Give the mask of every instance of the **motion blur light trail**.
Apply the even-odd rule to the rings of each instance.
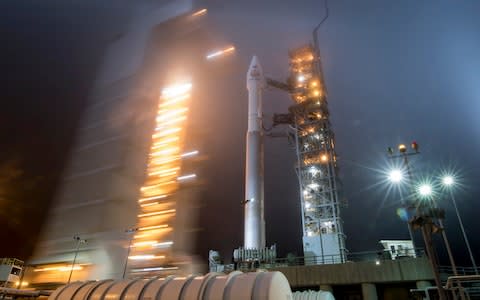
[[[221,50],[215,51],[209,54],[207,54],[206,58],[210,60],[211,59],[227,54],[232,52],[236,49],[235,48],[234,46],[230,46]]]
[[[172,270],[172,267],[161,262],[171,260],[172,252],[173,225],[176,214],[176,195],[178,191],[182,168],[181,159],[184,155],[190,156],[198,153],[198,151],[183,153],[182,150],[184,141],[189,101],[191,97],[192,83],[183,83],[170,86],[163,89],[159,101],[155,127],[153,135],[147,170],[147,174],[144,184],[140,190],[142,197],[138,200],[141,212],[138,216],[138,230],[146,233],[135,235],[135,241],[132,245],[132,253],[129,257],[132,263],[133,272],[149,272],[161,270]],[[194,174],[188,175],[194,178]]]

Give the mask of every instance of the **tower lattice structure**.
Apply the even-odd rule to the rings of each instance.
[[[294,130],[295,145],[297,157],[296,172],[299,180],[303,231],[303,246],[306,263],[319,264],[326,263],[343,263],[346,259],[345,237],[341,215],[341,207],[345,205],[339,198],[338,192],[339,186],[337,160],[334,135],[329,118],[329,114],[326,89],[323,79],[319,55],[312,46],[306,46],[290,52],[290,76],[288,80],[291,96],[296,103],[289,107],[290,115]]]

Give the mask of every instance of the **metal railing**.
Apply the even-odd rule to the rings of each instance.
[[[0,265],[8,265],[13,266],[23,267],[24,263],[24,261],[14,258],[0,258]]]
[[[301,257],[293,256],[288,256],[284,258],[278,258],[270,263],[262,263],[261,268],[273,268],[285,266],[299,266],[310,265],[335,264],[353,262],[374,262],[380,265],[382,261],[391,260],[398,260],[406,258],[412,258],[425,256],[424,250],[420,248],[414,249],[405,249],[405,255],[392,255],[391,251],[384,250],[374,251],[352,252],[342,255],[305,256]]]
[[[461,276],[450,276],[447,280],[445,285],[446,289],[451,291],[455,299],[480,299],[480,275],[463,275]]]
[[[456,266],[457,274],[460,276],[472,275],[476,275],[476,272],[474,267],[466,267]],[[439,266],[439,271],[441,275],[449,277],[450,276],[454,276],[453,268],[450,266]]]

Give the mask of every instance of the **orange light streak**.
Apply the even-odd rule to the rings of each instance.
[[[157,229],[166,228],[169,226],[166,224],[161,224],[163,225],[148,226],[139,228],[138,230],[141,231],[148,231]]]
[[[170,99],[171,100],[166,101],[159,105],[160,108],[166,107],[171,105],[185,100],[189,98],[190,96],[190,94],[188,94],[183,96]]]
[[[180,169],[180,167],[175,167],[173,168],[165,169],[158,171],[152,172],[147,175],[152,176],[153,176],[166,173],[173,171],[176,171]]]
[[[175,124],[183,121],[187,119],[185,118],[187,117],[184,116],[180,117],[173,119],[169,121],[162,122],[162,126],[166,125]],[[160,128],[159,130],[161,130]]]
[[[169,98],[179,96],[186,93],[191,90],[192,86],[192,84],[190,83],[186,83],[182,84],[179,84],[167,87],[162,90],[162,96],[166,97],[164,98]]]
[[[158,175],[158,177],[173,177],[177,176],[178,171],[177,173],[177,171],[173,171],[173,172],[166,173]]]
[[[159,114],[156,118],[157,122],[163,122],[163,121],[168,119],[169,118],[177,115],[188,111],[188,108],[185,107],[185,108],[174,109],[174,110],[163,109],[158,112]]]
[[[138,202],[140,203],[153,200],[162,199],[167,197],[167,195],[157,195],[159,196],[155,196],[138,199],[140,200]]]
[[[128,259],[133,260],[144,260],[159,259],[163,259],[166,257],[163,255],[132,255],[134,256],[129,256]]]
[[[155,149],[163,147],[171,143],[179,140],[179,137],[177,136],[173,137],[167,139],[164,139],[158,142],[154,142],[152,147],[151,148],[151,149]]]
[[[149,240],[151,241],[147,241],[137,242],[132,244],[132,247],[137,247],[148,246],[153,245],[158,243],[158,242],[154,240]]]
[[[207,13],[207,9],[202,9],[192,14],[193,17],[204,15]]]
[[[170,237],[170,232],[174,229],[167,224],[173,223],[176,211],[175,206],[175,195],[179,186],[178,179],[181,172],[181,156],[183,152],[183,144],[185,124],[187,120],[188,109],[186,100],[190,99],[191,83],[168,86],[162,90],[155,120],[155,127],[152,136],[152,143],[150,147],[149,159],[147,167],[147,177],[140,189],[141,197],[138,201],[141,211],[137,214],[138,220],[139,233],[134,236],[135,242],[131,246],[136,248],[129,259],[134,260],[151,260],[166,257],[161,253],[155,253],[154,249],[163,244],[158,242]],[[199,151],[193,151],[185,156],[194,155]],[[168,201],[159,201],[164,199]]]
[[[142,233],[144,234],[139,234],[134,236],[134,239],[137,239],[147,237],[152,235],[152,233]]]
[[[212,59],[212,58],[226,54],[235,50],[235,48],[234,46],[230,46],[226,48],[212,53],[207,55],[206,58],[208,59]]]
[[[145,191],[156,188],[162,186],[170,184],[175,183],[175,181],[167,181],[169,182],[164,182],[148,186],[145,186],[141,188],[141,191]]]
[[[167,136],[174,133],[181,131],[181,128],[178,127],[174,128],[168,129],[158,133],[153,134],[152,137],[154,138],[158,138],[163,136]]]
[[[160,165],[175,161],[179,160],[180,158],[180,156],[174,156],[173,158],[167,159],[153,159],[151,162],[157,165]]]
[[[142,214],[139,214],[138,217],[144,217],[155,216],[168,214],[173,213],[177,212],[176,211],[175,209],[168,209],[170,210],[166,210],[154,212]]]
[[[151,156],[159,156],[174,152],[179,152],[179,147],[172,147],[162,150],[151,153]]]
[[[156,205],[160,203],[158,202],[152,202],[154,203],[148,203],[142,204],[139,206],[143,207],[146,207]]]

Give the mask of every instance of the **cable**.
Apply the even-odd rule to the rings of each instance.
[[[314,31],[315,36],[316,34],[316,33],[322,24],[325,22],[329,15],[328,0],[324,0],[325,15],[323,19],[320,22],[315,28]]]
[[[318,25],[314,28],[313,32],[313,36],[314,46],[317,50],[318,52],[318,31],[320,27],[327,19],[329,15],[328,0],[324,0],[325,15]]]
[[[324,93],[326,96],[327,92],[327,91],[325,87],[323,75],[322,71],[322,67],[320,59],[320,52],[318,40],[318,31],[322,24],[326,21],[329,16],[329,13],[328,0],[324,0],[324,3],[325,15],[321,21],[319,23],[314,29],[312,33],[313,37],[313,44],[315,55],[317,56],[317,60],[318,64],[317,65],[318,71],[320,75],[320,79],[321,83],[324,88]]]

